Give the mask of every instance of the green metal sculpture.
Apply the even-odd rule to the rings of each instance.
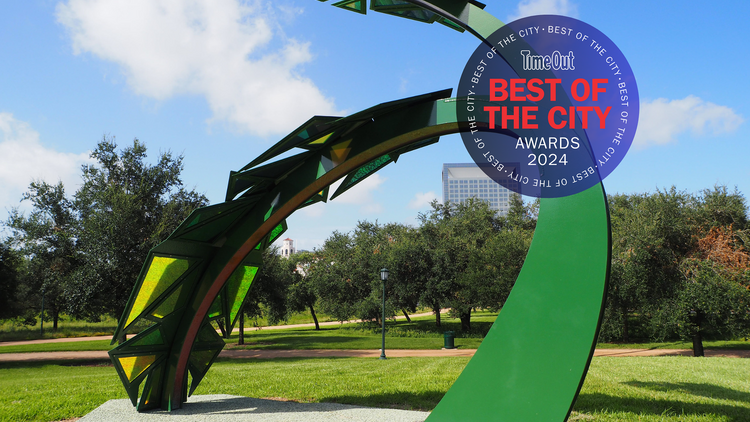
[[[316,116],[239,171],[230,173],[226,202],[196,210],[168,239],[150,252],[112,341],[148,327],[108,352],[136,409],[177,409],[197,387],[225,344],[210,324],[211,319],[224,318],[231,333],[241,305],[261,264],[261,252],[286,231],[285,218],[300,208],[329,199],[329,185],[344,178],[331,200],[406,153],[437,142],[440,136],[468,129],[457,121],[456,105],[460,103],[445,90],[379,105],[344,118]],[[606,197],[601,183],[581,193],[563,198],[542,199],[535,236],[519,278],[498,319],[459,378],[427,420],[431,421],[564,421],[568,417],[592,357],[602,311],[609,268],[610,238]],[[461,32],[468,31],[483,40],[504,24],[483,11],[480,2],[461,0],[373,0],[369,9],[429,23],[438,22]],[[343,0],[332,5],[360,13],[367,13],[366,0]],[[268,163],[279,155],[296,148],[301,153]]]

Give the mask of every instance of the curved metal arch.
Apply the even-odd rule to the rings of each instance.
[[[226,317],[230,331],[234,324],[236,303],[241,303],[260,263],[260,252],[285,231],[285,218],[296,210],[317,201],[327,201],[329,184],[345,176],[344,190],[378,170],[403,153],[437,141],[437,137],[462,130],[456,120],[455,101],[447,98],[449,90],[379,105],[345,118],[315,117],[230,178],[226,202],[195,211],[167,240],[151,251],[112,341],[137,328],[140,321],[151,321],[153,326],[109,352],[134,405],[140,410],[179,408],[200,382],[224,344],[207,321],[212,318]],[[609,267],[609,225],[605,193],[601,183],[584,192],[567,198],[542,199],[536,234],[519,278],[500,316],[461,376],[432,413],[429,420],[566,420],[583,382],[593,351],[602,313]],[[462,13],[442,17],[470,28],[482,40],[502,24],[474,2],[453,2],[450,6]],[[295,147],[308,151],[264,166],[258,165]],[[406,0],[407,6],[433,5],[424,9],[440,15],[439,1]],[[193,378],[188,392],[188,375]]]

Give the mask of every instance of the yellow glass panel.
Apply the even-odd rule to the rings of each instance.
[[[148,271],[142,283],[125,325],[127,326],[134,320],[155,300],[187,270],[189,266],[189,262],[184,259],[161,257],[157,256],[153,258]]]
[[[181,292],[182,286],[180,286],[166,299],[152,313],[152,315],[158,318],[163,318],[168,315],[174,311]]]
[[[156,355],[149,355],[147,356],[139,356],[119,358],[119,362],[127,377],[129,382],[131,382],[146,370],[151,365],[156,361]]]
[[[329,134],[317,139],[317,140],[311,142],[307,145],[313,145],[322,144],[326,142],[330,137],[333,134],[331,133]]]
[[[351,149],[349,146],[351,142],[351,138],[350,140],[340,143],[331,147],[331,159],[333,162],[334,166],[338,166],[340,164],[345,161]]]

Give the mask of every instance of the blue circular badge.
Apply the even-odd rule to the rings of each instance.
[[[624,55],[610,39],[590,25],[569,17],[550,15],[541,15],[520,19],[506,25],[494,33],[473,53],[462,74],[458,89],[458,120],[462,128],[462,139],[472,158],[489,177],[509,189],[527,196],[550,198],[572,195],[596,185],[613,171],[626,155],[636,131],[639,111],[639,100],[635,77]]]

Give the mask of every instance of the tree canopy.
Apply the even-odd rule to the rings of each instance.
[[[160,154],[155,165],[148,164],[146,146],[136,139],[128,146],[119,150],[114,138],[105,137],[91,154],[97,163],[82,166],[82,186],[69,198],[61,182],[55,185],[40,181],[32,182],[23,199],[31,202],[32,210],[28,216],[14,208],[6,225],[13,231],[9,242],[26,260],[24,280],[26,301],[39,303],[35,296],[45,293],[45,307],[56,320],[60,312],[95,320],[104,314],[120,317],[149,250],[166,238],[196,207],[208,205],[205,195],[184,188],[180,178],[183,157],[166,152]]]

